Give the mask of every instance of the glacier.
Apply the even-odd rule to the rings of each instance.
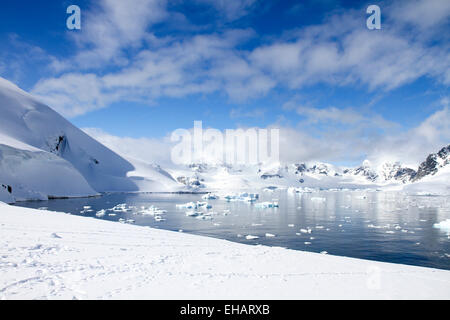
[[[51,198],[80,197],[97,195],[102,192],[177,191],[183,188],[170,175],[158,166],[140,161],[131,162],[115,153],[73,125],[56,112],[7,80],[0,77],[0,185],[10,186],[11,192],[0,191],[0,199],[9,203],[22,200],[39,200]]]

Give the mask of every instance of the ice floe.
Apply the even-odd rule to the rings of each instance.
[[[267,202],[255,203],[254,207],[257,208],[261,209],[274,208],[278,208],[279,206],[278,202],[274,201],[275,202]]]
[[[445,220],[439,223],[434,224],[433,227],[436,228],[449,232],[450,232],[450,219],[446,219],[448,220]]]

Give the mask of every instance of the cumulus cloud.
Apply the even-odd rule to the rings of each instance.
[[[86,12],[81,32],[77,33],[73,36],[74,40],[79,47],[79,51],[74,58],[67,62],[68,66],[85,69],[94,69],[105,64],[122,65],[127,65],[128,59],[124,53],[124,49],[130,50],[139,50],[142,46],[144,41],[153,35],[149,30],[150,27],[166,19],[169,15],[166,9],[167,4],[167,0],[133,0],[129,1],[113,0],[100,0],[92,10]]]
[[[250,54],[249,60],[259,68],[263,70],[279,83],[284,84],[291,88],[298,88],[319,83],[325,83],[338,86],[345,85],[355,85],[364,86],[371,90],[379,89],[390,90],[411,82],[423,76],[437,78],[444,83],[448,83],[448,70],[450,66],[449,54],[450,48],[448,44],[430,45],[430,40],[439,32],[445,32],[445,26],[436,26],[433,34],[428,33],[428,38],[417,37],[406,29],[406,23],[424,23],[420,16],[412,16],[406,19],[399,13],[400,20],[396,20],[379,31],[371,31],[362,26],[361,11],[350,11],[342,14],[336,14],[328,18],[323,24],[311,26],[300,30],[288,39],[280,41],[257,48]],[[441,19],[448,19],[450,14],[448,10],[438,15]],[[435,7],[440,7],[445,10],[446,5],[439,1],[434,1]],[[391,20],[396,18],[388,6],[383,12],[391,13]],[[403,2],[402,10],[409,11],[409,7]],[[397,12],[397,6],[391,10]],[[412,11],[417,11],[413,4]],[[422,5],[423,1],[415,3]]]
[[[83,131],[121,156],[128,158],[136,159],[144,162],[158,164],[167,166],[171,165],[170,151],[172,146],[170,142],[170,137],[160,138],[162,139],[150,138],[142,138],[120,137],[110,134],[98,128],[82,128]]]
[[[385,162],[390,162],[399,161],[414,168],[421,162],[425,160],[425,158],[428,154],[437,152],[443,147],[450,144],[450,107],[448,97],[441,100],[442,108],[427,118],[418,126],[400,134],[392,135],[387,135],[372,145],[368,153],[368,158],[373,162],[379,164]]]
[[[119,0],[101,0],[87,15],[81,33],[73,36],[79,50],[71,60],[52,61],[55,70],[67,70],[40,81],[32,91],[67,116],[74,116],[107,106],[113,102],[135,100],[153,103],[164,97],[183,97],[195,94],[206,95],[216,93],[225,94],[232,102],[245,103],[250,99],[261,98],[276,89],[298,90],[316,84],[323,83],[335,86],[354,86],[372,91],[377,90],[387,91],[415,81],[423,76],[435,79],[446,85],[450,83],[450,46],[448,41],[442,41],[450,14],[447,0],[431,0],[397,1],[395,5],[383,6],[383,15],[386,21],[381,31],[370,31],[365,27],[364,10],[338,11],[329,15],[322,23],[293,30],[279,39],[273,40],[243,50],[242,46],[257,37],[254,31],[247,29],[223,29],[219,32],[176,35],[171,37],[155,35],[151,27],[168,21],[175,13],[170,11],[165,0],[134,0],[133,5]],[[212,6],[227,15],[236,17],[249,11],[257,2],[253,0],[229,1],[196,0],[206,5]],[[85,94],[76,93],[74,88],[81,89],[82,77],[92,88]],[[411,28],[419,28],[420,32],[410,32]]]
[[[329,108],[318,117],[314,116],[314,121],[328,124],[325,131],[317,131],[302,122],[294,127],[276,123],[264,128],[252,128],[256,129],[279,129],[280,163],[321,162],[344,163],[351,167],[361,164],[363,160],[369,159],[373,165],[377,166],[387,162],[398,162],[415,169],[431,153],[437,152],[443,147],[450,144],[450,107],[448,98],[443,98],[441,102],[441,108],[430,116],[422,121],[418,126],[408,130],[401,130],[400,124],[390,123],[386,126],[383,119],[379,122],[367,123],[368,119],[364,113],[355,114],[354,120],[348,120],[347,116],[339,117],[331,116],[331,126],[329,113],[335,109]],[[170,156],[175,143],[170,141],[170,135],[160,139],[120,137],[109,134],[99,129],[88,128],[84,131],[119,154],[128,157],[159,164],[169,168],[174,166]],[[216,158],[212,158],[206,153],[203,161],[214,163],[221,162]],[[211,146],[211,142],[205,142],[204,146]],[[193,128],[185,128],[192,134]],[[309,108],[308,112],[314,112],[314,108]],[[243,130],[250,129],[245,127],[237,127]],[[221,135],[226,136],[224,130]]]

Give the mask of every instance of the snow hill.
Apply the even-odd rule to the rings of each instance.
[[[5,79],[0,79],[0,200],[10,202],[14,200],[37,199],[45,199],[51,197],[67,197],[88,196],[108,191],[177,191],[181,186],[168,173],[158,167],[142,163],[135,165],[104,146],[73,125],[57,113]]]

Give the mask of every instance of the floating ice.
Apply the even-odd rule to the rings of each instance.
[[[190,203],[182,204],[178,204],[175,206],[179,209],[196,209],[198,208],[197,204],[193,202],[188,202]]]
[[[236,194],[232,195],[228,195],[224,196],[224,199],[229,202],[234,202],[238,201],[247,202],[253,202],[259,199],[259,194],[253,193],[249,193],[245,192],[237,195]]]
[[[136,213],[136,214],[155,216],[159,216],[164,214],[168,212],[165,210],[163,210],[152,205],[153,206],[147,207],[149,208],[141,207],[143,209]]]
[[[246,237],[247,240],[255,240],[260,238],[258,236],[248,235]]]
[[[439,223],[434,224],[433,227],[436,228],[449,232],[450,232],[450,219],[446,219],[448,220],[445,220]]]
[[[266,237],[268,238],[275,237],[275,235],[270,233],[266,233],[265,236]]]
[[[200,212],[192,211],[188,211],[187,213],[186,211],[186,216],[191,217],[196,217],[200,215],[201,214]]]
[[[129,209],[125,203],[123,204],[119,204],[109,210],[116,212],[127,212],[132,210],[130,209]]]
[[[80,211],[80,214],[85,214],[90,212],[94,212],[93,211],[90,206],[84,206],[82,211]]]
[[[311,201],[316,202],[320,202],[318,203],[325,202],[326,202],[326,198],[320,197],[313,197],[312,196]]]
[[[301,188],[296,188],[295,191],[297,193],[311,193],[315,191],[314,189],[306,187],[299,187]]]
[[[96,213],[96,216],[100,218],[100,217],[104,217],[106,213],[106,210],[104,209],[101,210]]]
[[[253,206],[255,206],[255,208],[265,209],[270,208],[278,208],[279,206],[278,202],[260,202],[262,203],[257,203]]]
[[[205,195],[201,198],[204,200],[218,200],[219,198],[219,196],[211,193],[209,193]]]

